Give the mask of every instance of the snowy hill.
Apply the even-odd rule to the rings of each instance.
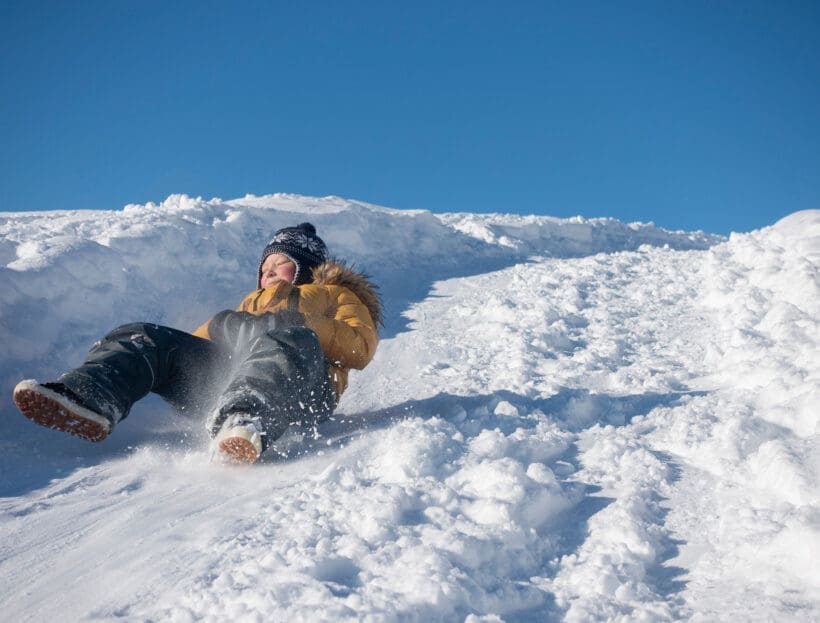
[[[817,405],[820,401],[820,211],[799,212],[764,230],[725,238],[602,219],[446,214],[389,209],[341,199],[277,195],[224,201],[173,196],[160,205],[130,206],[118,212],[17,213],[0,216],[0,609],[7,620],[250,621],[368,621],[811,620],[820,618],[820,436]],[[49,379],[79,360],[93,340],[120,323],[144,319],[189,330],[253,289],[259,253],[274,229],[307,220],[313,222],[335,256],[351,259],[382,287],[388,315],[375,361],[352,379],[336,418],[320,428],[320,438],[290,436],[285,452],[245,470],[211,464],[200,420],[178,417],[156,398],[141,402],[110,439],[97,446],[34,426],[11,405],[10,390],[20,378]]]

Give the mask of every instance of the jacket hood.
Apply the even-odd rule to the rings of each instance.
[[[341,260],[328,260],[315,267],[312,274],[312,283],[316,285],[331,285],[345,287],[354,293],[368,309],[374,324],[383,326],[382,309],[382,304],[378,289],[367,274],[361,273]]]

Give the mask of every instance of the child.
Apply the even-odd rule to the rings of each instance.
[[[222,311],[191,334],[150,323],[127,324],[114,330],[91,348],[83,365],[61,375],[57,382],[41,384],[31,380],[20,381],[14,391],[14,400],[21,412],[35,423],[94,441],[102,441],[128,413],[132,405],[151,390],[182,411],[210,412],[206,426],[219,452],[228,458],[253,463],[291,424],[314,425],[329,418],[347,384],[349,368],[363,369],[372,358],[378,342],[376,326],[381,322],[380,301],[374,285],[363,275],[337,261],[328,260],[327,247],[309,222],[278,230],[262,254],[257,276],[257,289],[245,297],[236,311]]]

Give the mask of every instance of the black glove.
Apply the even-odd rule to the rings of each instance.
[[[284,310],[256,315],[248,312],[225,310],[214,316],[209,323],[208,332],[213,342],[232,348],[240,346],[239,342],[247,342],[255,336],[259,336],[267,332],[292,327],[300,327],[305,325],[305,317],[301,312]]]
[[[210,321],[208,327],[208,332],[213,342],[218,344],[227,345],[234,345],[242,327],[256,322],[257,317],[247,312],[240,312],[229,310],[225,310],[215,315]]]
[[[268,319],[268,330],[276,330],[291,327],[301,327],[305,325],[305,317],[300,311],[281,310],[279,311],[266,313],[260,317]]]

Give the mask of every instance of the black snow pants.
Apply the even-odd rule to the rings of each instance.
[[[217,315],[209,325],[210,341],[175,329],[148,323],[126,324],[112,331],[91,348],[82,366],[64,373],[59,380],[82,398],[87,407],[108,417],[114,425],[126,417],[135,402],[151,392],[156,393],[180,411],[207,415],[207,428],[212,437],[231,413],[246,413],[259,418],[264,430],[263,449],[292,425],[312,426],[328,418],[335,406],[335,396],[329,380],[327,363],[316,333],[300,325],[301,315],[284,312],[259,315],[227,311]]]

